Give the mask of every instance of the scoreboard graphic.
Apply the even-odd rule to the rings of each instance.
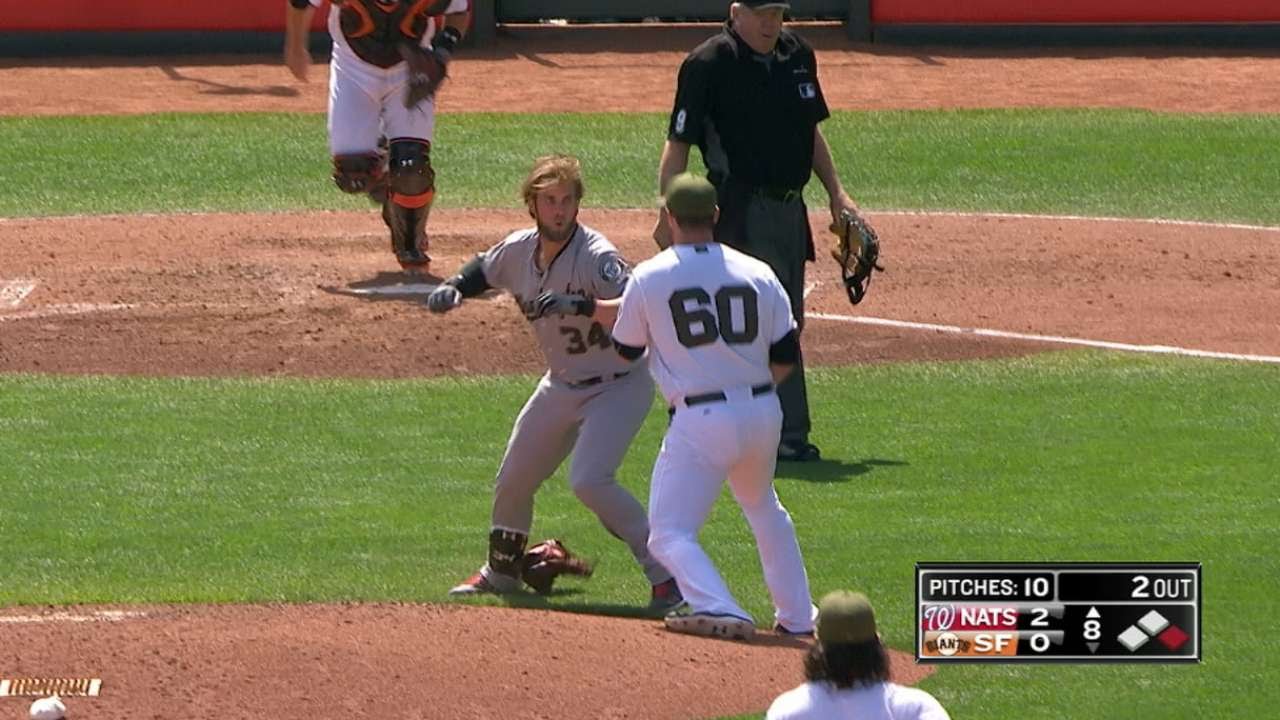
[[[916,660],[921,663],[1131,662],[1142,663],[1193,663],[1201,661],[1201,568],[1199,563],[917,563],[916,568]]]

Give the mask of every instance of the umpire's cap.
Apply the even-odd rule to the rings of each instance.
[[[823,645],[840,644],[854,644],[868,642],[877,638],[876,624],[873,609],[867,597],[861,593],[839,590],[828,594],[820,600],[816,632],[817,638]]]
[[[717,196],[715,188],[705,177],[687,172],[676,176],[669,182],[665,199],[665,205],[669,213],[681,222],[698,222],[709,221],[714,218],[717,205]]]

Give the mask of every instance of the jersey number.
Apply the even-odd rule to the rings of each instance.
[[[714,314],[710,308],[713,300],[703,288],[690,288],[675,291],[668,300],[679,343],[689,349],[712,343],[721,338],[728,344],[749,344],[757,338],[759,321],[758,308],[758,295],[752,287],[743,285],[721,287],[714,296]],[[741,329],[735,328],[734,315],[735,304],[741,304]],[[687,307],[689,300],[694,302],[693,310]]]
[[[564,326],[560,327],[561,334],[567,336],[570,343],[566,349],[567,354],[574,355],[586,353],[593,346],[602,349],[612,349],[612,339],[599,322],[592,324],[588,331],[585,341],[582,332],[577,328]]]

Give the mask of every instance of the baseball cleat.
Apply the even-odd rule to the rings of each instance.
[[[452,588],[449,592],[450,595],[459,596],[481,594],[500,594],[500,590],[488,581],[482,572],[478,572],[462,583]]]
[[[778,461],[809,462],[817,461],[822,458],[818,447],[806,441],[792,440],[785,440],[780,443],[777,453]]]
[[[684,604],[684,599],[674,578],[652,586],[651,599],[647,608],[655,612],[660,611],[665,613],[674,610]]]
[[[717,638],[747,641],[754,636],[755,629],[753,623],[748,620],[736,616],[707,613],[695,613],[681,614],[673,613],[666,616],[664,622],[666,629],[675,632]]]
[[[425,276],[430,274],[431,260],[430,256],[423,256],[422,259],[411,261],[401,259],[400,264],[402,269],[405,274],[419,277]]]
[[[785,636],[801,638],[815,638],[815,631],[811,629],[807,631],[794,631],[789,629],[781,624],[775,624],[773,630],[776,634]]]

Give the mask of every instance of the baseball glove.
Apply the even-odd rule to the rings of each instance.
[[[425,49],[409,43],[401,43],[398,47],[401,56],[407,64],[408,72],[408,80],[404,100],[405,108],[412,108],[424,100],[433,96],[447,77],[447,54]]]
[[[869,287],[873,271],[884,271],[884,267],[878,263],[880,248],[878,237],[875,231],[857,212],[846,209],[841,211],[838,222],[832,224],[829,229],[839,237],[838,246],[832,250],[832,256],[840,266],[843,280],[849,300],[855,305],[861,302]]]
[[[590,577],[593,571],[592,565],[587,561],[571,553],[559,539],[548,539],[530,548],[522,558],[522,580],[539,594],[549,594],[557,577],[567,574]]]

